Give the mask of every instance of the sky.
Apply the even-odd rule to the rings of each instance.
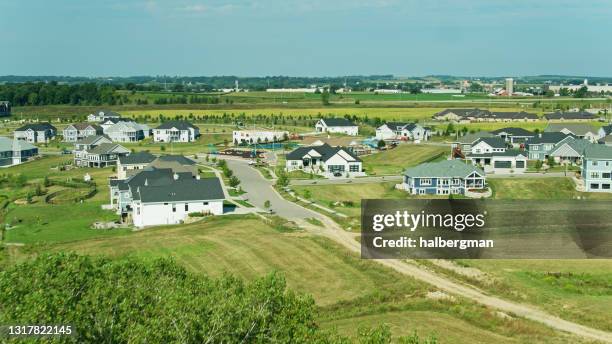
[[[328,76],[391,74],[399,76],[451,75],[462,76],[515,76],[553,74],[612,77],[612,1],[608,0],[326,0],[295,1],[291,0],[241,1],[213,0],[101,0],[93,1],[71,0],[0,0],[0,75],[136,76],[145,75],[209,76],[216,75],[257,76],[277,75],[300,76]]]

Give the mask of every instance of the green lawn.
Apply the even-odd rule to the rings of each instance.
[[[450,154],[450,148],[440,146],[426,145],[400,144],[397,148],[366,156],[362,158],[364,167],[368,175],[397,175],[402,173],[404,169],[417,165],[428,160],[444,154]]]
[[[525,178],[489,178],[487,182],[494,192],[493,199],[575,199],[579,198],[584,199],[612,199],[612,194],[608,193],[585,193],[576,191],[573,181],[569,178],[559,177],[551,178],[535,178],[531,179]]]
[[[500,342],[563,342],[569,339],[544,326],[521,319],[508,320],[495,315],[494,311],[460,300],[434,300],[427,297],[427,293],[435,288],[394,272],[374,262],[360,259],[327,239],[299,231],[285,232],[278,231],[252,216],[210,217],[192,225],[154,228],[121,236],[91,239],[46,246],[45,251],[73,251],[84,254],[103,255],[119,259],[128,256],[135,256],[147,259],[163,256],[172,257],[192,271],[216,276],[228,272],[249,280],[272,271],[279,271],[286,277],[289,288],[313,295],[318,307],[318,321],[324,328],[337,327],[343,332],[355,334],[356,327],[389,324],[395,336],[411,334],[415,330],[422,338],[433,334],[442,342],[473,343],[475,338],[496,339]],[[27,253],[12,256],[16,259],[27,259]]]

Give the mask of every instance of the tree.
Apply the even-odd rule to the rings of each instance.
[[[535,163],[535,167],[537,171],[540,171],[543,165],[543,162],[541,160],[537,160]]]
[[[330,96],[329,92],[326,88],[321,94],[321,98],[322,104],[326,106],[329,105],[330,105],[330,100],[329,102]]]
[[[547,165],[552,168],[553,167],[555,166],[555,162],[554,158],[555,157],[549,156],[547,161]]]
[[[278,177],[276,181],[276,186],[283,187],[285,187],[289,185],[289,178],[287,174],[283,172],[282,172],[278,174]]]
[[[383,140],[379,140],[377,144],[378,149],[381,149],[385,147],[386,145],[385,141]]]
[[[229,178],[229,185],[234,188],[235,188],[241,183],[239,179],[235,176],[233,176]]]

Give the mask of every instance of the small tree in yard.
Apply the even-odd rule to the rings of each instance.
[[[550,156],[549,155],[547,162],[548,166],[551,168],[555,166],[555,162],[554,157]]]
[[[224,168],[223,171],[224,175],[228,178],[231,178],[233,174],[233,171],[232,170],[228,168]]]
[[[535,164],[535,167],[537,171],[540,171],[542,167],[543,163],[541,160],[537,160]]]
[[[289,185],[289,178],[287,174],[285,173],[280,173],[278,176],[276,183],[277,186],[281,187],[285,187]]]
[[[234,188],[235,188],[241,183],[239,179],[235,176],[232,176],[229,180],[229,185]]]
[[[386,145],[385,141],[383,140],[379,140],[377,144],[378,149],[381,149],[385,147]]]

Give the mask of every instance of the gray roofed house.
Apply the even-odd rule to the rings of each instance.
[[[544,118],[548,120],[569,120],[590,121],[599,118],[600,116],[585,111],[567,112],[563,112],[557,111],[557,112],[545,114]]]
[[[586,123],[549,123],[543,132],[560,132],[566,134],[572,134],[579,138],[583,138],[588,140],[592,142],[595,142],[601,137],[598,129],[591,125]]]
[[[492,133],[498,136],[515,147],[518,147],[522,145],[531,138],[535,137],[535,133],[522,128],[514,127],[506,127],[508,128],[503,128],[492,131]]]
[[[504,152],[506,150],[507,146],[506,142],[502,139],[498,137],[483,137],[475,141],[471,146],[469,152],[471,154],[494,153]]]
[[[600,138],[604,138],[604,137],[612,134],[612,124],[607,124],[609,125],[603,126],[599,129],[599,134]]]
[[[528,150],[530,160],[544,160],[548,159],[550,152],[556,144],[568,137],[576,137],[571,134],[567,134],[560,132],[543,132],[530,139],[526,142],[527,152]]]
[[[85,123],[74,123],[76,124],[71,124],[64,128],[63,133],[63,140],[66,142],[76,142],[90,136],[101,135],[103,134],[103,128],[97,124]]]
[[[584,155],[585,149],[594,144],[587,140],[568,136],[567,138],[559,142],[550,150],[549,155],[554,158],[555,162],[565,164],[575,164],[580,163]]]
[[[195,165],[196,163],[195,161],[188,158],[182,155],[162,155],[158,157],[158,160],[165,162],[176,162],[182,165]]]
[[[404,180],[402,188],[412,194],[416,195],[435,194],[439,195],[458,194],[464,194],[470,189],[481,189],[485,187],[485,172],[480,168],[474,165],[458,160],[445,160],[440,162],[424,163],[414,167],[406,169],[404,173]]]
[[[151,162],[156,159],[156,156],[148,152],[144,151],[140,152],[138,152],[132,153],[126,156],[123,156],[119,157],[119,163],[126,165],[131,164],[147,164]]]
[[[585,148],[581,166],[581,175],[584,181],[585,191],[592,192],[612,192],[612,147],[605,145],[597,144],[593,144]]]
[[[56,136],[57,130],[54,126],[47,122],[41,122],[39,123],[30,123],[22,126],[18,128],[14,131],[14,135],[17,139],[24,140],[31,143],[47,143],[51,140]]]
[[[353,177],[365,175],[362,168],[362,161],[349,150],[342,147],[332,147],[327,144],[315,146],[299,147],[286,155],[286,170],[289,172],[300,170],[308,173],[319,174],[328,177]]]
[[[358,126],[351,121],[345,118],[323,118],[319,119],[315,125],[315,129],[317,132],[328,133],[339,133],[354,136],[358,135]]]
[[[0,137],[0,167],[10,166],[20,164],[38,155],[38,148],[35,146],[23,140],[12,139],[5,137]]]
[[[134,199],[139,200],[143,203],[158,202],[179,202],[201,200],[222,200],[225,198],[224,193],[218,178],[205,178],[203,179],[189,179],[179,180],[167,185],[145,186],[139,187],[134,194]]]
[[[89,122],[101,122],[109,118],[119,118],[122,116],[121,115],[113,111],[107,110],[99,110],[95,112],[88,115],[87,120]]]
[[[522,111],[518,112],[493,112],[476,108],[474,109],[446,109],[433,115],[433,119],[438,120],[461,122],[483,122],[491,121],[495,122],[504,121],[534,121],[538,120],[538,116],[535,114]]]
[[[119,157],[124,155],[128,155],[131,151],[116,143],[112,143],[108,137],[102,136],[91,136],[75,143],[74,158],[75,165],[82,167],[104,167],[114,165],[116,164]]]
[[[422,126],[416,123],[406,122],[388,122],[383,124],[376,129],[376,134],[375,136],[377,140],[428,140],[431,135],[431,129]]]

